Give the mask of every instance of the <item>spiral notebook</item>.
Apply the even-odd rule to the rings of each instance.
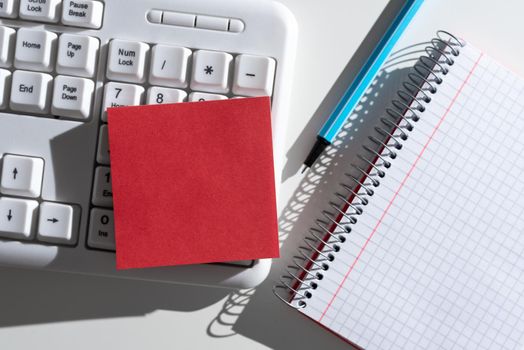
[[[302,313],[353,344],[366,349],[522,349],[524,345],[524,176],[524,81],[469,44],[445,32],[439,32],[412,69],[394,101],[377,122],[355,162],[347,165],[346,175],[323,214],[299,251],[298,257],[275,290],[277,296]]]

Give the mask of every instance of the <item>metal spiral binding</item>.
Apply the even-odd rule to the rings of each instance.
[[[403,89],[397,92],[398,98],[392,101],[392,105],[379,120],[374,129],[382,138],[380,139],[371,135],[367,137],[375,147],[363,145],[364,154],[358,154],[357,158],[366,164],[365,168],[355,164],[350,164],[350,171],[345,173],[348,181],[339,184],[344,193],[337,192],[333,195],[342,203],[332,202],[328,203],[331,210],[324,210],[321,218],[316,221],[316,226],[309,229],[308,234],[304,241],[305,245],[299,247],[298,254],[292,258],[293,265],[288,266],[285,275],[281,277],[280,284],[273,287],[274,294],[285,303],[294,308],[305,308],[314,291],[324,276],[323,272],[329,270],[329,264],[336,259],[335,254],[340,250],[352,228],[364,211],[364,207],[369,203],[369,197],[373,196],[375,187],[380,186],[380,179],[386,175],[386,171],[391,165],[402,145],[425,109],[425,105],[431,102],[431,95],[435,94],[443,80],[442,76],[446,75],[454,62],[454,58],[460,54],[460,48],[465,45],[453,35],[445,31],[438,31],[436,36],[424,50],[426,54],[420,57],[402,85]],[[352,175],[352,171],[357,172],[359,176]],[[285,295],[280,294],[285,291]]]

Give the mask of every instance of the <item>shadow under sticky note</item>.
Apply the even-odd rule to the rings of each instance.
[[[278,257],[279,252],[271,127],[270,102],[268,97],[230,100],[113,108],[108,111],[109,140],[110,144],[117,256],[117,268],[125,269]]]

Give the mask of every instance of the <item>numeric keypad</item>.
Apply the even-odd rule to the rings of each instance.
[[[225,100],[242,96],[231,96],[231,93],[246,96],[272,95],[276,62],[271,58],[248,55],[234,55],[230,53],[206,50],[193,51],[188,48],[158,44],[153,44],[114,39],[109,42],[107,64],[105,76],[108,80],[104,88],[101,115],[102,125],[99,132],[96,160],[98,164],[94,172],[93,191],[91,202],[94,207],[91,211],[88,246],[95,249],[114,250],[114,232],[112,224],[112,198],[108,133],[108,118],[107,109],[142,104],[162,104],[219,100]],[[146,94],[143,84],[146,80],[149,84]]]

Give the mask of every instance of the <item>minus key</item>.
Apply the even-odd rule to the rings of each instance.
[[[271,96],[272,92],[276,65],[275,60],[269,57],[249,55],[238,55],[235,60],[235,72],[233,84],[233,92],[235,95],[250,96]]]

